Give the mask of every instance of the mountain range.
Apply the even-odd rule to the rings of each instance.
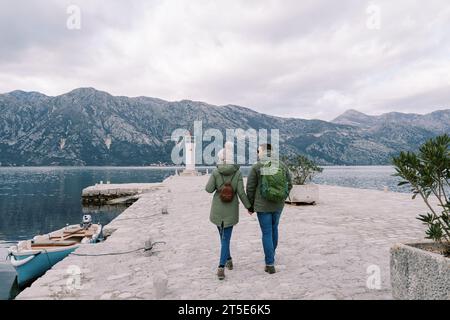
[[[323,165],[382,165],[390,163],[392,156],[403,150],[416,150],[420,144],[430,138],[443,133],[450,133],[450,110],[442,110],[423,115],[399,113],[387,113],[375,117],[350,109],[332,121],[312,120],[279,117],[263,114],[244,107],[233,105],[216,106],[201,102],[186,100],[172,102],[155,98],[114,96],[92,88],[80,88],[58,96],[49,96],[36,92],[15,91],[0,95],[0,162],[2,166],[73,165],[145,165],[171,162],[170,156],[174,143],[168,139],[175,128],[185,128],[190,130],[196,120],[202,120],[204,130],[208,128],[227,129],[280,129],[281,152],[285,154],[298,153],[304,154]]]

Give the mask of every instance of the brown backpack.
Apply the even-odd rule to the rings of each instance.
[[[228,203],[232,201],[234,196],[235,191],[234,190],[232,186],[232,183],[235,173],[229,182],[225,182],[223,176],[224,175],[221,175],[223,183],[221,188],[219,188],[219,195],[222,202]]]

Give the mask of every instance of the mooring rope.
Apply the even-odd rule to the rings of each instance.
[[[91,257],[102,256],[106,256],[117,255],[128,254],[136,252],[142,250],[144,250],[144,252],[152,250],[154,245],[157,244],[166,244],[166,242],[162,241],[159,241],[152,243],[153,244],[149,247],[143,247],[136,249],[128,251],[120,252],[105,253],[95,254],[83,254],[71,253],[71,255],[78,256],[87,256]]]
[[[157,216],[163,215],[162,213],[158,213],[156,214],[155,214],[148,216],[133,217],[127,218],[121,218],[113,220],[113,222],[123,221],[128,220],[138,220],[151,218]]]
[[[46,253],[48,264],[49,264],[49,268],[53,267],[52,266],[49,256],[49,255],[46,249],[44,249],[45,254]]]

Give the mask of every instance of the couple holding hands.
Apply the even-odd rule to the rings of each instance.
[[[239,221],[239,204],[238,197],[251,215],[256,212],[262,234],[262,241],[265,257],[265,271],[270,274],[275,273],[275,254],[278,243],[278,227],[285,200],[288,196],[292,186],[291,176],[286,165],[272,155],[272,146],[268,144],[260,145],[258,149],[258,161],[252,166],[245,189],[239,165],[234,164],[234,159],[230,159],[233,152],[229,148],[228,142],[218,154],[217,168],[213,170],[205,189],[210,193],[214,193],[210,214],[210,221],[217,226],[219,232],[221,245],[220,258],[217,274],[219,280],[223,280],[225,276],[225,268],[233,270],[233,262],[230,251],[230,244],[233,228]]]

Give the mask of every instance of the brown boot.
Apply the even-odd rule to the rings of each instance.
[[[266,265],[265,268],[265,272],[270,273],[268,274],[272,274],[276,273],[276,270],[274,266],[270,266]]]
[[[224,280],[225,276],[225,269],[223,267],[219,267],[217,271],[217,275],[219,280]]]
[[[232,259],[228,259],[225,265],[225,267],[229,270],[233,270],[233,263]]]

